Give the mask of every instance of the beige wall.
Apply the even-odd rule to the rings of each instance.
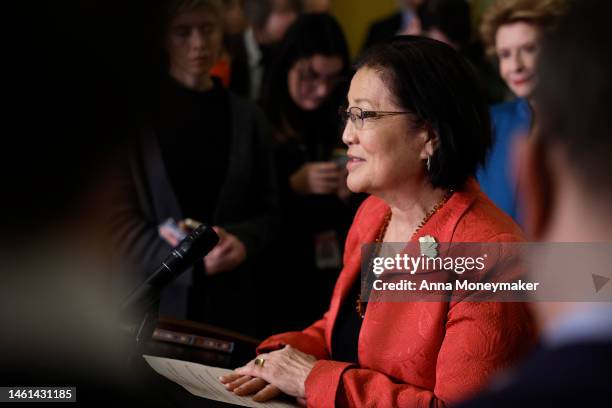
[[[365,39],[369,25],[374,21],[384,17],[392,13],[397,10],[397,0],[333,0],[331,4],[331,11],[333,15],[337,17],[344,30],[348,40],[352,56],[355,56],[360,50]]]

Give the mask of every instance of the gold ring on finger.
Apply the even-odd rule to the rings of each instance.
[[[264,367],[265,359],[259,357],[255,359],[254,362],[255,365],[260,367],[262,368]]]

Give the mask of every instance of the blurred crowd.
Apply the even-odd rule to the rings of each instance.
[[[216,247],[163,290],[158,308],[160,315],[205,323],[261,338],[280,332],[301,330],[324,315],[345,262],[345,246],[350,227],[367,195],[347,187],[347,144],[342,137],[347,121],[365,120],[351,111],[347,94],[356,70],[354,63],[367,52],[400,36],[426,37],[446,44],[463,57],[479,84],[472,91],[490,107],[491,147],[474,175],[484,194],[531,237],[556,239],[542,233],[542,220],[526,209],[546,189],[560,186],[543,182],[525,187],[519,183],[537,179],[537,162],[526,179],[517,157],[516,145],[530,140],[533,129],[556,129],[541,102],[555,102],[555,98],[534,98],[542,39],[567,17],[570,0],[398,0],[395,13],[371,22],[357,53],[352,53],[340,18],[334,15],[334,0],[162,0],[131,8],[116,30],[144,19],[142,30],[130,39],[107,35],[109,21],[97,14],[95,21],[104,20],[103,34],[85,20],[62,28],[58,39],[40,37],[43,43],[67,45],[73,32],[87,33],[74,44],[85,53],[77,58],[74,50],[57,50],[44,57],[48,61],[62,60],[66,66],[47,71],[42,104],[54,106],[53,95],[64,94],[71,104],[54,108],[72,119],[60,132],[72,136],[60,142],[83,152],[82,157],[68,155],[53,141],[42,142],[45,147],[28,158],[43,169],[19,182],[6,181],[10,195],[23,197],[26,204],[16,204],[8,211],[15,216],[3,226],[1,251],[20,255],[9,263],[24,273],[6,283],[3,310],[23,310],[23,318],[62,322],[58,330],[68,333],[75,328],[61,316],[73,305],[85,305],[76,320],[110,323],[102,306],[109,300],[97,290],[103,286],[114,305],[153,272],[189,232],[202,223],[211,226],[221,238]],[[595,70],[584,72],[609,87],[610,73]],[[34,291],[34,304],[15,295],[22,288]],[[35,276],[47,264],[55,265],[41,282]],[[552,198],[545,195],[536,207],[542,214]],[[601,100],[609,106],[610,94],[581,97]],[[57,116],[41,113],[41,122],[55,123]],[[600,151],[609,151],[611,135],[607,132]],[[27,140],[16,140],[18,152],[29,149]],[[88,16],[97,13],[98,1],[83,11]],[[43,324],[33,336],[56,330]],[[64,308],[54,309],[57,299],[70,299]],[[53,297],[45,291],[62,281]],[[7,165],[1,172],[10,176],[16,167]],[[136,63],[109,60],[114,54]],[[598,171],[606,184],[609,168]],[[43,254],[37,259],[29,258],[29,250]],[[73,87],[48,85],[73,81]],[[88,277],[81,276],[81,265],[87,265]],[[104,74],[124,70],[120,77]],[[80,100],[83,88],[91,97]],[[18,335],[7,346],[19,345]],[[582,154],[580,160],[589,161],[590,154]],[[93,358],[83,350],[83,361]],[[581,150],[575,140],[570,149]],[[79,347],[70,343],[64,351]],[[584,145],[592,135],[584,134]],[[36,233],[32,240],[25,231]]]
[[[344,242],[354,215],[365,195],[352,193],[346,186],[346,145],[341,141],[342,125],[337,110],[346,108],[346,95],[353,72],[352,61],[360,55],[352,56],[342,26],[332,13],[332,2],[287,0],[211,1],[163,1],[158,22],[160,45],[160,73],[150,108],[138,136],[127,144],[116,175],[118,188],[111,224],[120,259],[131,261],[128,275],[137,281],[152,272],[189,229],[188,222],[212,225],[221,236],[221,244],[167,289],[162,299],[161,313],[215,324],[261,336],[280,330],[298,329],[323,314],[341,268]],[[534,86],[535,59],[541,34],[554,26],[564,11],[564,1],[499,1],[489,7],[475,19],[473,5],[463,0],[404,0],[393,14],[369,25],[359,54],[398,35],[425,36],[448,44],[469,60],[479,80],[477,92],[489,102],[495,143],[477,176],[484,192],[516,222],[521,223],[511,148],[513,142],[528,133],[533,117],[529,98]],[[255,307],[259,308],[254,318],[243,311]]]
[[[340,269],[346,234],[363,195],[351,193],[346,185],[346,148],[340,139],[342,128],[337,111],[345,102],[352,71],[350,51],[343,29],[330,12],[330,2],[302,2],[298,0],[162,1],[159,20],[161,72],[150,108],[138,137],[128,142],[118,161],[124,165],[116,170],[110,228],[125,270],[132,271],[123,286],[131,286],[154,271],[189,228],[185,220],[213,225],[222,238],[222,243],[165,291],[159,310],[163,314],[215,324],[262,337],[280,330],[300,329],[324,313]],[[469,4],[455,1],[405,1],[394,16],[372,24],[362,49],[403,33],[427,35],[468,51],[477,42],[471,29]],[[480,67],[488,66],[484,59],[477,60]],[[258,309],[254,315],[244,311]]]

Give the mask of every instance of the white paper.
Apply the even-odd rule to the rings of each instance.
[[[212,400],[241,406],[259,408],[293,408],[298,407],[297,403],[293,404],[291,403],[272,400],[268,402],[260,403],[253,401],[251,397],[241,397],[227,390],[223,384],[219,381],[219,377],[234,372],[231,370],[190,362],[147,355],[143,355],[148,364],[159,374],[182,386],[188,391],[194,395]]]

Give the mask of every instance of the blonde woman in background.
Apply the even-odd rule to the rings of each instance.
[[[516,98],[508,102],[495,105],[490,109],[495,142],[485,165],[478,173],[478,179],[483,190],[495,204],[520,223],[516,191],[517,187],[511,157],[512,145],[517,138],[527,134],[532,122],[531,96],[537,79],[535,74],[536,62],[542,33],[556,26],[565,9],[566,0],[498,0],[483,15],[480,31],[488,54],[497,61],[500,75]]]

